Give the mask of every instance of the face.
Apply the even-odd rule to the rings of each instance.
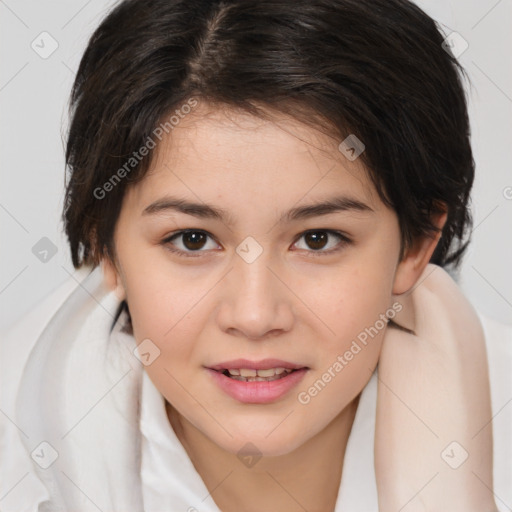
[[[349,161],[338,149],[339,142],[313,129],[280,115],[272,122],[229,111],[207,110],[203,105],[184,118],[162,142],[152,168],[143,181],[127,190],[115,233],[118,293],[128,301],[136,343],[148,340],[152,363],[144,367],[154,383],[182,419],[221,447],[235,453],[249,440],[265,455],[278,455],[290,452],[326,428],[363,389],[376,366],[385,329],[383,319],[392,306],[400,247],[400,233],[396,214],[381,202],[359,160]]]

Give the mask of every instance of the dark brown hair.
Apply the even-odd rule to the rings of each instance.
[[[126,187],[143,179],[151,164],[154,150],[139,159],[139,150],[155,140],[155,130],[180,112],[192,98],[215,105],[239,109],[263,117],[267,111],[289,115],[324,130],[340,141],[352,133],[365,144],[362,160],[382,200],[397,212],[402,236],[402,247],[408,247],[416,237],[436,232],[431,215],[446,208],[449,217],[431,262],[439,265],[458,264],[468,243],[465,239],[471,220],[468,204],[474,173],[466,100],[462,79],[465,73],[455,58],[442,47],[444,38],[435,22],[412,2],[400,0],[125,0],[114,7],[91,37],[79,67],[70,100],[71,119],[66,151],[68,173],[63,219],[75,269],[84,264],[96,266],[105,255],[115,262],[113,235]]]

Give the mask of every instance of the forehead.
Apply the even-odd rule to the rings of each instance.
[[[196,199],[220,199],[229,204],[230,198],[239,203],[258,198],[263,203],[268,201],[278,206],[284,202],[298,203],[303,198],[324,196],[335,191],[347,193],[377,209],[381,206],[375,189],[361,160],[350,161],[337,149],[341,142],[338,138],[283,114],[273,113],[271,119],[265,119],[243,112],[222,108],[213,108],[200,104],[196,109],[180,119],[158,144],[151,166],[143,180],[128,189],[125,199],[132,207],[142,208],[167,192],[177,192]]]

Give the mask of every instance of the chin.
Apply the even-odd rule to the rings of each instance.
[[[239,431],[235,432],[231,428],[230,432],[234,437],[225,436],[221,439],[211,438],[215,443],[225,450],[238,456],[243,456],[246,452],[250,453],[253,451],[261,456],[268,457],[273,457],[287,454],[292,452],[303,444],[308,441],[308,437],[304,435],[304,429],[284,429],[281,425],[274,429],[280,423],[276,421],[270,429],[267,422],[259,429],[252,429],[250,433],[245,429],[241,428]]]

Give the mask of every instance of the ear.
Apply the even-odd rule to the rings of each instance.
[[[412,288],[428,264],[433,253],[441,237],[441,231],[446,222],[447,217],[447,213],[443,212],[435,215],[432,220],[433,222],[440,230],[434,237],[428,236],[421,237],[414,242],[413,246],[408,249],[398,265],[395,275],[393,290],[393,295],[399,295],[404,293]]]
[[[112,262],[108,257],[104,257],[100,263],[102,270],[104,278],[104,282],[108,289],[113,290],[120,301],[125,300],[126,298],[126,293],[120,273]]]

